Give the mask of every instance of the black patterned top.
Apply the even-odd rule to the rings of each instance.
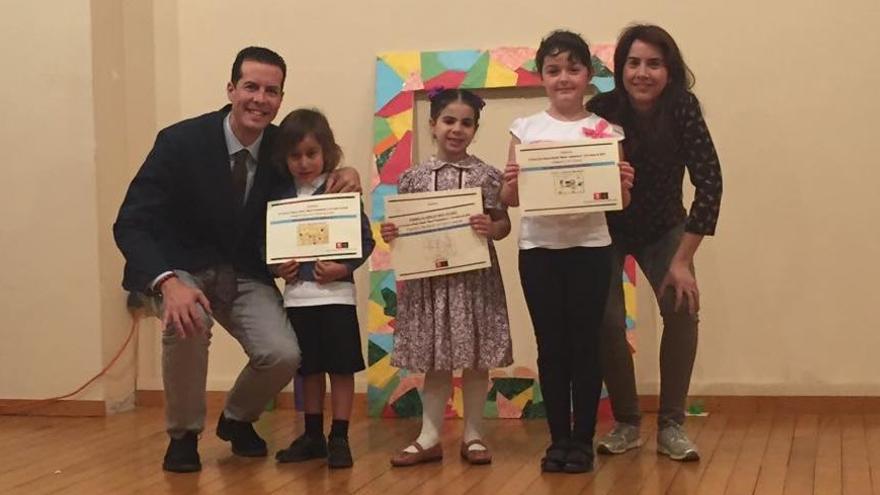
[[[669,121],[671,125],[667,136],[650,136],[637,125],[627,125],[618,114],[619,97],[612,92],[594,97],[586,104],[589,110],[612,122],[622,124],[627,138],[623,144],[626,159],[636,169],[631,204],[624,211],[608,213],[609,228],[614,242],[630,250],[639,248],[656,240],[672,228],[685,221],[685,231],[701,235],[714,235],[719,214],[722,192],[722,178],[719,160],[709,131],[703,117],[697,96],[689,92],[685,93],[673,107]],[[686,167],[695,190],[695,196],[688,214],[683,205],[682,184]]]

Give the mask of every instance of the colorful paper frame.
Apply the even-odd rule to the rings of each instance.
[[[397,192],[398,177],[413,163],[414,108],[416,92],[439,87],[477,89],[541,86],[534,59],[535,49],[527,47],[502,47],[487,50],[425,51],[379,53],[376,62],[376,96],[373,124],[372,214],[371,223],[377,243],[370,260],[370,290],[368,306],[368,411],[370,416],[401,417],[421,415],[421,401],[418,391],[424,376],[390,366],[397,301],[397,290],[394,274],[390,267],[390,251],[379,235],[379,224],[384,218],[384,197]],[[503,418],[544,417],[544,408],[535,370],[521,366],[510,371],[493,370],[485,410],[485,416]],[[614,86],[612,67],[613,44],[593,46],[594,85],[599,92],[610,91]],[[624,277],[628,328],[634,327],[635,277],[634,264],[629,259]],[[462,416],[462,398],[460,378],[455,378],[453,396],[447,408],[447,416]]]

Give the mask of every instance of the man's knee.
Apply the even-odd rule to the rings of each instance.
[[[280,347],[257,353],[252,358],[252,365],[258,369],[283,371],[292,375],[299,367],[301,360],[301,354],[298,348],[293,347],[281,348]]]

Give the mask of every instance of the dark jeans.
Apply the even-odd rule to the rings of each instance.
[[[656,293],[669,269],[670,263],[680,243],[684,230],[683,225],[672,229],[655,242],[631,253],[625,253],[615,247],[612,252],[611,281],[605,317],[602,327],[602,340],[601,353],[603,373],[616,421],[636,425],[640,425],[641,417],[631,354],[625,335],[625,309],[622,285],[622,270],[625,254],[632,254]],[[663,427],[672,423],[683,424],[685,418],[684,409],[697,349],[698,317],[689,313],[686,302],[679,311],[674,311],[675,297],[674,290],[669,289],[657,298],[663,322],[663,330],[660,348],[660,373],[661,385],[658,424]]]
[[[599,329],[605,308],[610,276],[610,247],[591,248],[576,247],[564,249],[528,249],[519,251],[519,267],[522,286],[537,340],[539,376],[552,442],[571,438],[591,445],[595,429],[597,409],[602,387],[599,357]],[[574,414],[573,429],[571,419],[572,405]]]

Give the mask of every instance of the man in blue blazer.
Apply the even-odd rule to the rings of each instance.
[[[280,55],[264,47],[247,47],[237,54],[227,88],[229,104],[220,110],[185,120],[160,131],[153,147],[128,189],[114,226],[114,238],[126,261],[123,285],[129,291],[145,293],[155,297],[165,325],[162,340],[167,429],[170,439],[162,467],[169,472],[190,472],[202,469],[196,443],[205,421],[205,391],[210,328],[216,318],[240,343],[250,359],[232,388],[218,422],[217,436],[231,442],[233,453],[243,456],[265,456],[268,448],[252,426],[269,401],[290,382],[300,362],[300,349],[282,306],[281,298],[260,251],[265,234],[265,211],[269,192],[278,182],[278,174],[270,164],[276,129],[272,123],[282,103],[286,66]],[[358,172],[346,167],[328,181],[333,192],[360,190]]]

